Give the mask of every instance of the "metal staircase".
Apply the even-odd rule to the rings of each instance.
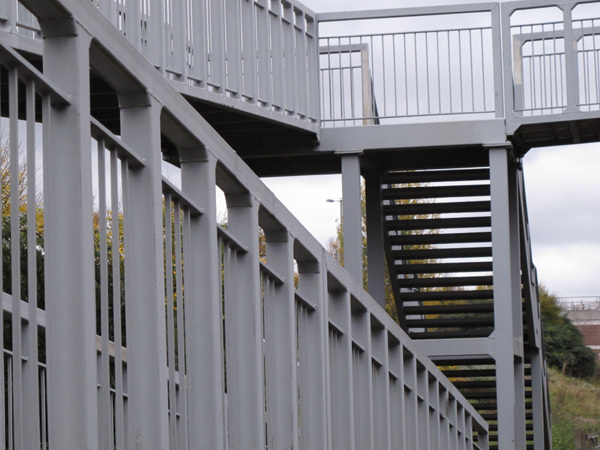
[[[492,254],[490,167],[464,166],[421,170],[391,171],[381,178],[383,210],[388,267],[398,315],[403,326],[410,336],[418,342],[431,341],[430,348],[460,339],[462,342],[493,338],[495,329],[494,280],[494,262]],[[498,399],[496,359],[488,354],[472,355],[466,350],[461,358],[433,358],[444,374],[448,376],[475,408],[490,424],[490,448],[498,448]],[[528,448],[534,448],[533,401],[530,350],[535,349],[535,342],[530,340],[530,314],[523,299],[522,315],[523,319],[523,386],[525,409],[525,437]]]
[[[449,338],[461,336],[488,337],[493,328],[491,222],[489,175],[489,168],[460,168],[456,169],[393,172],[383,178],[383,192],[388,264],[398,311],[404,318],[404,324],[410,335],[417,339]]]

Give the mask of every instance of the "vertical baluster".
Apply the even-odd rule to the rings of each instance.
[[[419,60],[418,58],[420,53],[418,47],[418,33],[411,33],[413,37],[413,53],[415,85],[416,105],[416,114],[420,115],[421,106],[420,105],[420,86],[419,79],[420,81],[419,64]]]
[[[112,300],[114,335],[114,347],[115,351],[114,360],[115,398],[114,406],[115,430],[115,449],[120,450],[125,450],[126,439],[125,432],[124,387],[123,344],[124,337],[122,326],[122,312],[125,299],[122,294],[124,286],[123,278],[127,275],[121,271],[122,256],[124,248],[123,237],[126,218],[119,207],[119,186],[118,182],[119,168],[119,161],[117,157],[117,153],[113,151],[110,155],[111,185],[111,211],[113,211],[113,229],[111,245],[114,249],[118,249],[116,261],[113,249],[112,283],[113,287]],[[128,191],[128,179],[129,169],[126,159],[120,163],[121,169],[121,189],[123,197],[123,212],[127,200],[125,195]],[[115,225],[115,213],[116,215],[116,228]]]
[[[187,389],[187,370],[186,366],[185,323],[186,318],[185,311],[185,305],[183,277],[187,255],[190,250],[190,238],[189,234],[190,226],[190,212],[186,209],[178,208],[175,213],[175,261],[177,262],[175,271],[176,301],[177,311],[176,315],[177,331],[177,357],[179,377],[179,388],[177,397],[179,406],[180,420],[178,437],[179,449],[186,450],[188,447],[188,441],[187,436],[188,432]],[[182,225],[184,235],[182,236]]]
[[[305,35],[306,39],[308,68],[307,66],[308,76],[308,93],[309,109],[308,111],[309,119],[316,121],[320,119],[319,112],[319,96],[321,95],[319,87],[318,76],[319,65],[318,60],[318,40],[317,27],[315,19],[316,18],[306,15],[307,27]]]
[[[431,99],[430,80],[429,47],[429,33],[425,31],[424,35],[425,41],[425,60],[426,72],[425,76],[426,80],[427,104],[427,115],[431,114]],[[385,105],[385,100],[383,104]],[[384,108],[385,111],[385,106]]]
[[[226,81],[225,64],[225,31],[224,10],[224,4],[222,0],[209,0],[210,4],[210,38],[209,61],[209,83],[214,87],[215,91],[223,93]]]
[[[46,382],[46,373],[44,369],[40,373],[40,396],[41,418],[41,449],[44,450],[48,449],[47,442],[48,444],[47,427],[47,405]],[[4,448],[4,439],[0,444],[0,448]]]
[[[579,80],[576,42],[574,39],[574,35],[572,15],[572,10],[574,7],[571,3],[563,6],[559,6],[563,11],[565,46],[565,62],[566,72],[567,94],[567,112],[573,112],[578,110],[579,96]]]
[[[271,101],[271,42],[269,30],[269,4],[268,0],[256,0],[256,36],[257,44],[258,76],[258,100],[266,105],[265,106],[270,107]]]
[[[104,140],[100,138],[97,142],[98,192],[98,224],[94,226],[94,230],[98,235],[98,242],[97,246],[99,271],[97,281],[100,287],[100,298],[95,299],[100,308],[100,323],[101,351],[98,359],[99,369],[99,411],[98,415],[99,423],[98,427],[100,448],[109,448],[109,439],[111,426],[110,415],[110,386],[109,323],[108,258],[109,253],[107,243],[107,222],[108,218],[106,188],[105,150]],[[115,232],[114,222],[116,213],[112,210],[111,214],[113,233]],[[113,248],[113,264],[115,264],[115,252]]]
[[[436,43],[436,57],[437,79],[437,87],[438,107],[438,111],[437,109],[438,114],[442,114],[442,99],[441,82],[441,78],[440,53],[440,31],[435,31]]]
[[[6,406],[6,396],[7,396],[5,380],[5,349],[4,332],[0,333],[0,425],[0,450],[4,450],[6,443],[6,437],[7,430],[5,425],[7,407]],[[5,232],[3,224],[6,216],[5,205],[0,197],[0,220],[2,224],[0,227],[0,242],[4,242],[6,232]],[[5,261],[3,245],[0,245],[0,273],[3,275],[5,270],[4,259]],[[3,329],[5,325],[4,308],[3,302],[0,308],[0,323]],[[4,283],[3,276],[0,276],[0,293],[3,293],[5,288]],[[2,78],[2,74],[4,67],[0,65],[0,84],[4,82]],[[0,118],[0,136],[4,135],[4,131],[2,128],[2,122]],[[5,152],[10,151],[5,146],[0,151]],[[0,92],[0,103],[4,100],[2,97],[2,92]],[[49,104],[47,98],[44,98],[45,105]],[[0,142],[0,145],[6,146],[7,142]]]
[[[252,102],[256,102],[257,92],[257,84],[256,37],[256,32],[255,11],[254,0],[242,0],[242,8],[241,10],[242,16],[243,74],[243,95]]]
[[[294,23],[295,16],[292,4],[283,3],[284,17],[283,23],[284,27],[284,55],[285,59],[284,63],[286,92],[285,101],[285,108],[287,112],[292,113],[296,112],[296,96],[297,92],[296,83],[296,59],[295,55],[296,51]]]
[[[149,0],[149,14],[146,25],[147,26],[146,35],[148,42],[148,58],[154,66],[164,73],[165,67],[165,40],[163,13],[163,4],[164,0]],[[126,2],[126,10],[128,14],[130,9],[134,12],[134,16],[127,16],[127,30],[132,29],[135,33],[139,33],[139,23],[136,28],[130,23],[136,16],[139,20],[139,6],[137,1]],[[138,49],[141,43],[136,46]],[[133,37],[128,37],[130,41]]]
[[[281,16],[282,10],[281,0],[272,0],[269,15],[271,39],[272,69],[272,104],[275,109],[282,109],[284,105],[284,93],[283,89],[284,73],[284,68],[283,64],[284,60],[282,26],[282,20]],[[318,56],[315,54],[313,63],[316,65]]]
[[[190,32],[191,38],[191,53],[192,65],[188,74],[193,77],[198,83],[200,87],[206,87],[206,83],[208,79],[208,55],[207,0],[197,0],[189,3],[191,8],[191,28]]]
[[[168,383],[169,407],[169,432],[170,448],[177,448],[177,435],[176,431],[177,409],[175,398],[176,381],[175,378],[175,350],[174,319],[173,272],[173,234],[172,225],[174,209],[178,207],[177,203],[173,203],[170,194],[164,194],[164,222],[165,236],[164,240],[165,252],[165,271],[166,293],[167,352],[167,360],[169,376]]]
[[[173,55],[172,65],[171,69],[179,75],[179,80],[182,82],[186,82],[187,78],[187,66],[186,62],[187,44],[187,2],[181,0],[172,2],[172,12],[171,21],[172,25]]]
[[[451,46],[451,35],[450,31],[446,31],[447,39],[447,53],[448,59],[447,57],[448,71],[448,84],[449,106],[449,113],[453,113],[453,104],[452,91],[453,93],[452,76],[453,72],[452,67],[452,60],[451,53],[452,55]]]
[[[13,408],[14,444],[16,448],[23,448],[23,372],[22,324],[21,307],[21,252],[20,225],[21,207],[24,200],[20,194],[21,190],[20,181],[21,175],[18,120],[18,74],[16,66],[9,69],[8,85],[9,101],[9,127],[10,187],[10,251],[11,273],[12,317],[13,389]]]
[[[141,29],[139,1],[128,1],[125,5],[125,18],[126,16],[125,32],[128,40],[139,52],[141,49]]]
[[[228,0],[225,2],[226,10],[227,46],[227,90],[235,97],[239,97],[241,89],[242,77],[242,59],[240,33],[241,29],[240,14],[240,4],[239,0]]]
[[[36,143],[35,116],[36,112],[35,103],[35,83],[29,79],[26,88],[26,112],[27,134],[26,164],[27,180],[26,192],[27,206],[27,275],[28,321],[25,334],[27,358],[23,371],[23,375],[26,398],[24,408],[25,427],[27,431],[24,435],[24,448],[39,448],[40,437],[39,391],[38,336],[38,311],[37,304],[38,300],[37,257],[37,216],[38,212],[36,182]]]
[[[13,379],[14,375],[13,368],[13,355],[8,355],[6,367],[7,369],[6,378],[6,386],[8,391],[7,396],[7,435],[7,448],[11,450],[15,448],[14,429],[14,408],[12,407],[14,400],[14,388]]]

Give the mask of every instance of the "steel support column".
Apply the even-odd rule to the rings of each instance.
[[[298,318],[298,345],[301,361],[298,373],[301,406],[300,411],[301,435],[300,440],[301,448],[330,448],[332,444],[328,443],[331,433],[327,431],[330,424],[327,412],[327,394],[329,390],[327,384],[327,323],[327,309],[324,284],[325,276],[322,269],[325,264],[309,257],[300,257],[296,255],[298,266],[298,292],[310,302],[314,308]]]
[[[216,223],[217,212],[215,188],[216,184],[216,166],[217,160],[211,153],[198,149],[181,152],[181,165],[182,187],[205,212],[201,217],[192,218],[189,233],[193,237],[190,241],[191,255],[183,255],[186,259],[186,324],[188,411],[189,448],[197,448],[224,449],[226,440],[225,431],[225,414],[224,379],[222,370],[224,366],[223,343],[223,319],[222,302],[220,296],[220,265]],[[200,341],[204,345],[197,345]]]
[[[261,291],[259,265],[259,237],[258,216],[259,202],[250,194],[228,194],[226,196],[228,211],[228,228],[234,236],[248,248],[246,253],[239,252],[235,254],[234,269],[235,277],[231,285],[232,292],[226,294],[225,305],[227,353],[226,357],[229,443],[230,448],[265,449],[264,390],[262,318]]]
[[[328,306],[329,316],[335,322],[334,326],[329,325],[329,372],[330,394],[332,448],[354,450],[356,449],[356,425],[353,356],[351,311],[350,294],[346,291],[336,290],[328,293]]]
[[[529,354],[531,369],[532,398],[534,441],[537,448],[542,449],[547,449],[546,435],[545,406],[544,408],[545,398],[544,379],[545,377],[543,364],[544,362],[541,349],[533,349]]]
[[[341,155],[343,208],[341,221],[343,234],[344,256],[344,266],[348,272],[352,275],[362,284],[363,277],[362,256],[362,227],[361,198],[360,171],[360,160],[358,154]]]
[[[385,257],[384,240],[383,217],[381,182],[381,178],[378,173],[371,173],[365,176],[366,204],[367,236],[368,289],[372,297],[385,309]]]
[[[89,46],[92,38],[76,23],[55,23],[47,23],[44,29],[44,74],[71,97],[71,105],[60,109],[51,107],[44,110],[45,139],[44,154],[44,201],[45,289],[47,313],[46,343],[48,375],[47,383],[49,419],[49,444],[52,449],[98,449],[97,417],[95,291],[94,254],[93,243],[90,123],[89,70]]]
[[[268,295],[265,291],[265,346],[267,401],[268,438],[269,448],[298,448],[298,406],[296,322],[294,286],[293,237],[285,230],[277,230],[265,229],[267,265],[275,270],[283,279],[283,284],[274,286],[274,291]]]
[[[129,448],[168,448],[168,416],[165,303],[163,237],[163,218],[161,160],[161,127],[160,123],[161,105],[152,97],[144,93],[120,95],[122,140],[146,159],[146,165],[143,169],[130,170],[124,186],[125,284],[128,363],[128,404]]]
[[[495,346],[499,449],[525,448],[525,397],[524,389],[522,303],[520,265],[519,224],[516,165],[511,147],[506,145],[489,148],[491,196],[493,279],[494,296]]]

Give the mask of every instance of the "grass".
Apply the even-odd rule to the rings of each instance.
[[[572,450],[574,446],[574,430],[579,429],[587,431],[600,430],[600,379],[590,380],[584,380],[568,377],[553,369],[549,369],[549,387],[551,400],[552,422],[552,437],[554,450]]]

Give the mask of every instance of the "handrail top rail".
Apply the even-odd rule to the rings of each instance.
[[[501,3],[497,2],[483,2],[485,3],[461,4],[414,7],[365,10],[334,12],[317,13],[316,17],[318,23],[371,19],[384,19],[419,16],[461,14],[470,13],[491,12]]]

